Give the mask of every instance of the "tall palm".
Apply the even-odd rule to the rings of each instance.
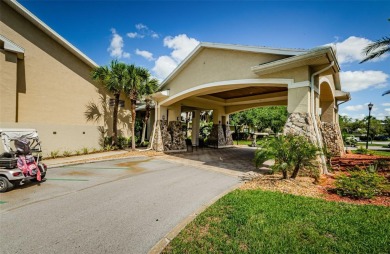
[[[383,37],[383,38],[372,43],[363,49],[363,53],[367,56],[359,63],[361,63],[377,58],[386,53],[390,52],[390,37]]]
[[[135,150],[135,128],[136,110],[136,106],[141,90],[142,85],[144,85],[150,75],[148,70],[147,69],[142,67],[138,67],[132,64],[127,66],[127,72],[128,78],[125,87],[125,91],[126,93],[129,97],[131,104],[130,103],[131,111],[131,116],[132,122],[131,120],[132,140],[132,150]]]
[[[142,87],[141,91],[143,98],[144,96],[145,108],[145,116],[143,120],[143,127],[142,132],[141,143],[142,145],[145,141],[146,127],[146,125],[150,117],[151,108],[152,100],[150,95],[157,91],[158,87],[158,80],[154,78],[150,79],[150,77],[148,77],[145,83]]]
[[[386,36],[385,37],[370,44],[366,47],[363,49],[363,53],[367,56],[359,63],[362,63],[373,59],[379,57],[384,54],[390,52],[390,37]],[[390,21],[390,19],[387,20]]]
[[[127,77],[127,73],[126,64],[118,62],[117,60],[112,60],[109,66],[104,66],[98,67],[92,70],[91,76],[93,80],[100,81],[108,92],[112,93],[114,97],[113,120],[113,124],[112,126],[113,130],[112,141],[112,145],[117,145],[118,127],[117,129],[118,117],[118,112],[120,95],[124,88],[126,83]]]

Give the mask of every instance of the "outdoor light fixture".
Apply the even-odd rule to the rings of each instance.
[[[370,125],[371,111],[373,107],[373,103],[372,105],[371,101],[368,105],[369,111],[368,121],[367,130],[367,134],[366,145],[366,149],[368,149],[368,143],[369,137]]]

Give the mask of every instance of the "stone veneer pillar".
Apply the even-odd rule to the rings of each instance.
[[[177,151],[186,150],[186,145],[184,136],[182,132],[181,123],[180,121],[170,121],[169,123],[165,120],[158,120],[157,127],[155,132],[154,141],[152,145],[152,148],[157,151]]]
[[[295,135],[299,135],[307,137],[310,141],[318,146],[319,145],[316,136],[314,126],[311,115],[308,113],[291,113],[288,118],[287,122],[284,127],[284,134],[291,133]],[[330,154],[334,156],[340,156],[344,154],[344,147],[340,131],[337,124],[331,123],[322,123],[317,116],[316,123],[321,134],[319,142],[323,145]]]
[[[324,122],[322,124],[322,135],[324,142],[326,148],[328,153],[333,156],[340,156],[344,155],[344,145],[340,129],[338,125],[339,124]]]
[[[231,133],[229,125],[215,124],[213,124],[211,132],[208,138],[210,146],[214,146],[219,147],[229,146],[233,145],[232,133]]]

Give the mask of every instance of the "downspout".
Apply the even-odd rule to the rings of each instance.
[[[318,145],[321,150],[322,151],[323,149],[322,142],[320,142],[321,138],[318,128],[318,125],[316,120],[315,109],[314,90],[314,77],[319,74],[331,68],[335,64],[334,61],[332,61],[329,66],[326,67],[321,70],[316,72],[311,75],[311,80],[310,84],[311,92],[311,116],[313,120],[315,132],[318,143]],[[324,155],[322,152],[320,155],[323,168],[323,172],[324,174],[328,174],[329,173],[327,169],[325,156]]]

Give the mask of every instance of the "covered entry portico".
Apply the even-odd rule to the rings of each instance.
[[[343,153],[342,141],[338,125],[337,102],[349,100],[349,94],[342,92],[339,77],[339,69],[334,49],[330,47],[323,47],[310,50],[280,49],[206,43],[201,43],[196,48],[162,83],[158,93],[153,96],[156,102],[156,119],[153,143],[153,149],[166,151],[185,149],[185,142],[181,130],[180,116],[182,112],[192,111],[194,116],[192,141],[197,145],[199,132],[199,113],[203,110],[213,110],[213,129],[209,139],[215,141],[218,147],[232,145],[230,130],[227,126],[230,114],[251,108],[276,105],[284,105],[288,106],[289,118],[284,129],[284,133],[291,132],[307,136],[314,142],[321,146],[327,140],[332,140],[332,153]],[[327,122],[325,134],[322,122]],[[331,137],[325,137],[330,133]]]

